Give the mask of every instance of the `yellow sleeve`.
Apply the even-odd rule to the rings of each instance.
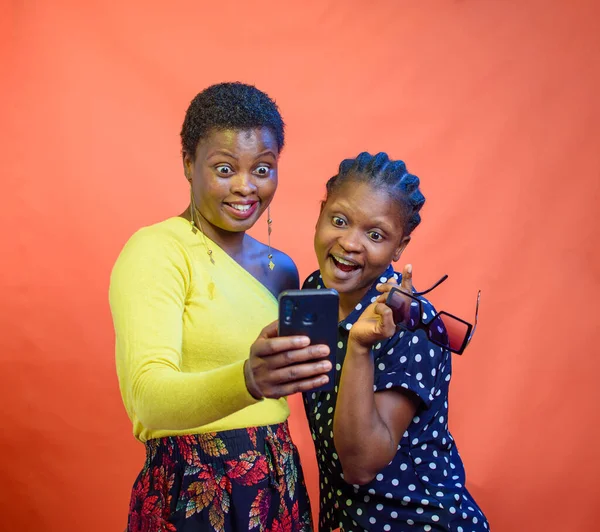
[[[193,373],[182,372],[182,338],[184,305],[191,280],[188,256],[177,241],[165,235],[150,234],[143,228],[128,241],[115,265],[111,277],[109,297],[116,338],[116,363],[122,395],[130,417],[138,419],[142,425],[151,430],[184,430],[202,426],[220,419],[257,402],[247,391],[242,361],[208,371]]]

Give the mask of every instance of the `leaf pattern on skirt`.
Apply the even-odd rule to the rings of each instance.
[[[228,469],[227,473],[230,478],[245,486],[249,486],[254,485],[263,480],[268,474],[268,464],[265,456],[256,451],[249,451],[240,455],[239,460],[232,460],[227,462]]]
[[[216,433],[205,433],[200,441],[200,445],[203,451],[210,456],[214,456],[227,455],[228,452],[224,443],[217,435]]]
[[[271,499],[268,494],[268,489],[261,489],[258,493],[252,504],[250,514],[250,523],[249,530],[258,527],[260,532],[264,531],[266,527],[269,511]]]
[[[253,445],[255,448],[257,445],[257,427],[249,427],[245,430],[247,430],[248,434]]]
[[[146,463],[132,491],[127,532],[176,532],[190,520],[194,521],[192,529],[226,532],[233,530],[255,530],[259,532],[312,532],[310,506],[299,464],[298,453],[291,440],[286,423],[275,426],[258,427],[214,433],[168,437],[146,442]]]

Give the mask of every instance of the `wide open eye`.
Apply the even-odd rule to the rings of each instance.
[[[256,168],[254,172],[257,175],[261,177],[268,177],[271,169],[269,165],[263,164],[262,164]]]
[[[222,176],[226,176],[225,177],[229,176],[233,173],[233,169],[228,165],[224,164],[220,164],[216,166],[215,167],[216,171]]]
[[[346,225],[346,221],[342,218],[338,216],[333,216],[332,219],[332,224],[337,227],[343,227]]]
[[[383,240],[383,236],[379,233],[375,231],[371,231],[367,233],[370,239],[374,241],[375,242],[379,242]]]

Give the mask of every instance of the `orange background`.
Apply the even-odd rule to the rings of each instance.
[[[1,362],[3,435],[0,439],[1,530],[14,531],[119,531],[124,528],[131,485],[143,463],[143,446],[135,442],[118,392],[107,291],[110,269],[124,242],[135,229],[180,212],[186,205],[186,185],[181,168],[178,132],[189,100],[208,84],[229,79],[254,83],[278,100],[289,129],[280,167],[280,187],[273,206],[274,244],[294,256],[303,276],[313,269],[312,232],[326,179],[335,173],[339,161],[362,150],[387,151],[421,177],[427,200],[421,225],[402,260],[414,263],[416,286],[425,286],[446,272],[451,279],[431,297],[437,306],[471,319],[478,287],[482,289],[481,323],[473,343],[464,356],[455,360],[450,423],[467,467],[468,484],[497,532],[598,530],[600,357],[597,310],[600,265],[597,227],[600,180],[600,4],[592,0],[448,1],[413,2],[388,0],[219,2],[179,1],[3,1],[0,14],[2,77],[0,150],[2,257]],[[316,467],[299,400],[294,397],[292,425],[316,502]],[[264,239],[267,225],[262,219],[252,234]]]

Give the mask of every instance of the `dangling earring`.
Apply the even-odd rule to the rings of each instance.
[[[195,235],[199,229],[202,235],[205,247],[206,247],[207,253],[212,264],[216,264],[212,256],[212,249],[208,246],[208,242],[204,233],[201,227],[200,221],[198,219],[198,227],[196,227],[195,214],[196,216],[196,209],[193,191],[192,187],[190,185],[190,222],[192,229],[192,231]]]
[[[268,266],[271,271],[275,268],[275,264],[272,260],[273,255],[272,254],[271,241],[270,236],[271,238],[272,226],[272,220],[270,214],[270,207],[269,205],[267,213],[268,219],[267,217],[268,233],[268,249],[269,247],[268,257],[269,261]]]

